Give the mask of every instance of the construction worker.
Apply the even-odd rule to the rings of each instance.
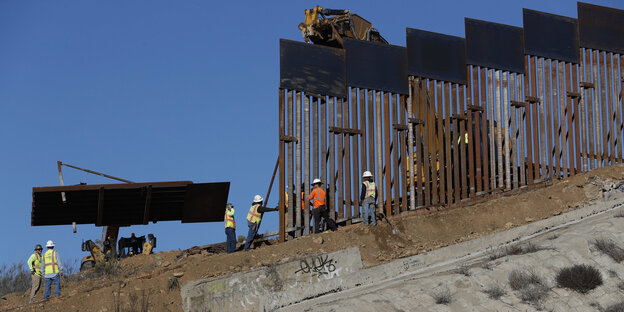
[[[253,201],[252,205],[248,213],[247,218],[249,229],[246,241],[244,246],[244,250],[248,251],[251,244],[257,233],[264,212],[278,211],[278,208],[269,208],[261,206],[263,199],[260,195],[255,195]]]
[[[376,186],[373,180],[373,174],[369,171],[365,171],[362,176],[363,180],[361,191],[360,200],[362,207],[362,212],[363,220],[364,224],[369,225],[369,216],[373,226],[376,226],[377,224],[375,212],[377,192]]]
[[[314,219],[314,233],[320,233],[321,219],[322,217],[333,232],[337,229],[334,221],[329,218],[328,210],[326,204],[326,192],[321,188],[322,182],[319,178],[313,179],[313,189],[309,196],[309,200],[312,201],[313,207],[312,211]]]
[[[35,247],[34,252],[29,258],[27,262],[29,268],[31,272],[31,278],[32,282],[31,289],[31,293],[29,303],[34,303],[34,298],[36,294],[39,290],[41,285],[42,280],[41,265],[41,259],[42,247],[39,243]]]
[[[227,238],[226,245],[226,249],[227,253],[233,253],[236,249],[236,236],[235,229],[236,227],[234,217],[235,212],[234,207],[231,203],[226,204],[225,221],[225,233]]]
[[[63,268],[60,257],[57,251],[53,250],[55,246],[52,240],[49,240],[46,244],[47,250],[43,257],[42,266],[45,279],[45,285],[44,300],[48,300],[51,292],[51,286],[54,282],[55,292],[55,296],[58,297],[60,296],[60,279],[63,275]]]

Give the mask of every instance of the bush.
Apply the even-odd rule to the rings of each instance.
[[[0,297],[10,293],[19,292],[23,292],[27,290],[31,287],[31,279],[30,272],[26,268],[25,264],[17,264],[17,263],[10,266],[4,265],[0,268]]]
[[[603,311],[607,312],[624,312],[624,301],[620,301],[619,303],[612,305],[608,307]]]
[[[170,291],[175,289],[179,289],[179,281],[177,277],[173,277],[169,279],[167,285],[167,289]]]
[[[444,304],[444,305],[448,304],[452,302],[452,295],[449,289],[448,288],[444,288],[433,293],[432,296],[434,299],[436,304]]]
[[[509,275],[509,283],[512,289],[520,291],[520,299],[526,302],[537,304],[542,299],[546,297],[550,289],[546,284],[544,280],[533,271],[529,270],[514,269]]]
[[[465,265],[462,265],[453,271],[457,274],[460,274],[465,276],[469,276],[471,275],[469,266]]]
[[[489,255],[489,259],[494,260],[505,256],[512,255],[519,255],[537,252],[542,250],[546,250],[547,248],[533,244],[533,243],[529,242],[529,243],[523,245],[519,244],[516,244],[502,248],[500,248],[496,251]]]
[[[593,242],[593,246],[601,252],[606,255],[610,257],[618,263],[622,262],[624,259],[624,250],[616,244],[616,243],[609,239],[602,238],[598,238]]]
[[[576,265],[561,269],[556,276],[556,281],[559,287],[572,289],[581,293],[585,293],[603,284],[601,273],[595,268],[589,265]]]
[[[544,285],[538,284],[531,284],[526,287],[520,290],[520,299],[526,302],[537,303],[541,300],[546,297],[550,289]]]
[[[489,298],[497,300],[502,296],[506,294],[506,291],[504,287],[498,284],[491,284],[481,291],[487,294],[488,294]]]

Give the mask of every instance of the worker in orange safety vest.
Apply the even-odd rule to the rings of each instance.
[[[327,208],[326,203],[326,192],[321,188],[322,182],[319,178],[315,178],[313,182],[313,189],[309,196],[309,200],[312,201],[313,209],[312,207],[312,212],[314,220],[314,233],[319,233],[321,230],[321,218],[323,218],[331,230],[334,231],[336,230],[336,225],[334,220],[330,219]]]

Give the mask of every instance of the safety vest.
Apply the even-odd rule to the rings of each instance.
[[[228,216],[228,213],[226,209],[225,220],[225,228],[231,228],[235,229],[235,221],[233,215],[231,216],[232,217]]]
[[[285,205],[283,205],[287,208],[288,208],[289,202],[289,197],[288,192],[285,192]]]
[[[319,187],[315,187],[309,197],[309,199],[313,201],[313,209],[315,209],[325,204],[326,193]]]
[[[54,250],[48,250],[44,255],[44,274],[54,274],[59,272],[59,267],[57,261],[56,255],[56,251]]]
[[[37,253],[35,252],[31,257],[32,259],[34,255],[34,258],[32,262],[30,263],[35,271],[35,274],[39,276],[41,276],[41,256]]]
[[[366,189],[365,198],[369,197],[373,197],[374,198],[376,194],[376,187],[374,182],[364,181],[363,184],[365,185]]]
[[[247,220],[250,222],[255,223],[259,223],[261,219],[261,217],[260,213],[258,213],[257,209],[260,205],[260,203],[258,203],[252,205],[247,216]]]

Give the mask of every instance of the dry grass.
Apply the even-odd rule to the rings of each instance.
[[[167,284],[167,288],[169,291],[177,289],[179,289],[180,285],[179,286],[179,281],[177,277],[173,277],[169,279]]]
[[[559,287],[571,289],[581,293],[586,293],[595,288],[603,284],[602,275],[597,269],[589,265],[575,265],[564,268],[559,271],[556,277],[556,282]]]
[[[549,249],[545,247],[541,246],[529,242],[525,244],[516,244],[502,248],[500,248],[494,252],[490,254],[489,259],[492,260],[511,255],[518,255],[527,254]]]
[[[624,249],[617,245],[616,243],[609,239],[603,238],[598,238],[591,244],[602,253],[608,256],[618,263],[622,262],[624,259]]]
[[[457,274],[460,274],[465,276],[469,276],[471,275],[470,271],[470,267],[468,265],[462,264],[464,265],[461,265],[456,269],[453,271]]]
[[[17,264],[17,263],[9,266],[3,265],[0,269],[0,297],[10,293],[17,292],[23,292],[31,287],[31,277],[24,264]]]
[[[614,214],[614,217],[619,218],[623,218],[624,216],[624,210],[620,210]]]
[[[532,270],[514,269],[509,275],[509,283],[511,288],[520,292],[519,298],[524,301],[535,304],[539,304],[540,301],[547,296],[550,289],[544,280]]]
[[[502,296],[506,295],[506,291],[504,287],[504,286],[497,284],[491,284],[481,291],[489,295],[490,300],[491,299],[497,300]]]
[[[448,288],[444,288],[435,292],[431,295],[435,301],[436,304],[441,304],[446,305],[451,303],[452,301],[452,294]]]

